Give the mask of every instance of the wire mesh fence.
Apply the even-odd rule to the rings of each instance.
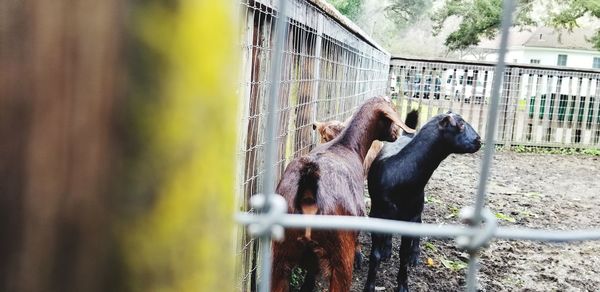
[[[268,291],[270,240],[272,233],[282,227],[312,227],[318,229],[350,229],[407,235],[455,238],[458,245],[470,252],[467,288],[471,292],[476,289],[477,251],[492,238],[550,241],[600,240],[600,230],[566,231],[537,230],[497,227],[494,216],[484,207],[487,177],[494,148],[486,146],[476,207],[463,212],[473,226],[419,224],[368,218],[333,216],[309,216],[286,214],[278,208],[259,208],[276,196],[269,195],[251,205],[250,198],[278,180],[287,164],[292,158],[308,153],[316,142],[311,125],[314,120],[345,120],[364,99],[389,92],[396,101],[402,116],[412,107],[420,107],[422,121],[449,109],[458,112],[485,136],[487,145],[493,145],[495,140],[505,144],[568,145],[598,147],[598,102],[593,98],[599,95],[599,75],[595,70],[577,71],[554,68],[509,65],[505,71],[503,64],[457,62],[392,58],[390,67],[390,56],[362,32],[328,5],[316,0],[292,0],[284,11],[287,18],[279,28],[288,31],[283,40],[282,59],[277,58],[273,46],[276,18],[281,17],[280,2],[273,0],[248,1],[241,1],[243,28],[243,73],[240,94],[243,99],[240,140],[238,184],[239,222],[262,231],[251,234],[240,227],[238,251],[239,258],[238,289],[242,291],[255,291],[262,280],[261,291]],[[269,103],[278,104],[273,125],[277,130],[272,137],[265,137]],[[509,28],[513,1],[506,0],[503,18],[503,38]],[[281,76],[269,77],[271,62],[281,62]],[[267,94],[276,83],[278,90],[268,101]],[[266,163],[268,154],[275,157],[272,164]],[[274,176],[265,175],[266,170],[274,170]],[[262,262],[260,254],[267,255],[267,262]],[[264,154],[266,146],[276,150]],[[495,127],[496,113],[500,117]]]
[[[276,152],[274,166],[277,181],[288,162],[295,157],[308,153],[317,141],[312,128],[313,121],[346,120],[363,100],[372,96],[385,94],[388,86],[389,54],[374,44],[360,31],[327,4],[317,1],[297,0],[288,2],[286,27],[287,33],[284,43],[279,87],[276,117],[277,131],[274,140]],[[240,91],[243,102],[240,139],[239,164],[238,204],[239,210],[253,212],[248,203],[249,197],[262,189],[266,168],[265,164],[266,126],[268,94],[273,82],[269,77],[274,46],[275,24],[278,17],[279,2],[266,0],[256,1],[241,1],[243,66]],[[240,259],[238,288],[243,291],[256,289],[256,279],[260,277],[259,243],[242,229],[239,233],[238,255]]]
[[[598,127],[600,120],[598,96],[600,96],[600,70],[567,68],[509,64],[505,70],[500,94],[499,123],[495,138],[497,142],[506,145],[522,145],[556,147],[574,147],[587,148],[600,146],[600,131]],[[486,126],[487,118],[487,108],[491,95],[491,82],[496,70],[494,63],[488,63],[393,57],[391,62],[390,79],[390,91],[392,96],[398,99],[400,112],[404,113],[413,108],[419,108],[424,121],[436,114],[450,110],[458,112],[482,134]]]

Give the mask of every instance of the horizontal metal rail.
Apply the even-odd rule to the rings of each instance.
[[[431,58],[396,56],[392,56],[390,62],[392,66],[404,63],[398,61],[405,61],[420,62],[438,64],[460,65],[471,66],[481,66],[493,68],[497,65],[497,61],[463,60],[440,58],[431,57]],[[592,68],[568,67],[564,66],[531,64],[515,63],[510,63],[506,62],[506,67],[511,68],[536,69],[537,70],[549,70],[561,72],[567,72],[599,74],[600,73],[600,69]]]
[[[438,224],[416,223],[393,220],[364,217],[346,216],[313,215],[285,214],[278,217],[275,224],[287,228],[301,228],[310,227],[316,229],[329,229],[356,230],[424,237],[449,238],[456,238],[462,236],[475,236],[482,228],[472,228],[467,225],[447,224]],[[566,242],[600,240],[600,229],[578,230],[546,230],[527,228],[505,227],[499,226],[492,236],[497,239],[538,241],[553,242]],[[246,213],[240,213],[235,217],[239,223],[244,225],[261,224],[263,215],[257,215]]]

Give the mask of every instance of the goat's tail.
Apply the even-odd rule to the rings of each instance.
[[[405,120],[405,124],[409,127],[413,129],[415,129],[417,125],[419,116],[419,110],[417,109],[412,109],[407,115]]]
[[[412,109],[406,116],[405,121],[405,125],[411,128],[416,130],[416,129],[418,122],[419,117],[419,113],[418,109]],[[412,136],[415,134],[411,134],[405,133],[406,136]]]
[[[317,198],[318,186],[320,175],[318,164],[306,158],[301,158],[302,167],[299,172],[300,176],[298,184],[298,192],[295,201],[295,208],[303,214],[308,214],[312,215],[317,214],[318,210]],[[310,240],[311,236],[311,228],[306,228],[305,237]]]

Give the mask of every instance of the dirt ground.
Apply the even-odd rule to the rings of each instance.
[[[499,225],[564,230],[600,227],[600,158],[591,156],[570,156],[542,154],[522,154],[510,152],[498,152],[494,159],[487,205],[499,218]],[[481,269],[478,277],[481,291],[600,291],[600,242],[588,242],[569,244],[554,244],[534,242],[494,240],[481,256]],[[454,155],[445,160],[435,172],[426,189],[427,201],[423,215],[423,223],[457,223],[457,213],[460,208],[473,204],[479,175],[482,152],[470,155]],[[456,249],[453,240],[423,238],[421,242],[421,264],[409,270],[409,283],[411,291],[461,291],[465,284],[467,254]],[[376,285],[378,291],[392,291],[395,286],[398,263],[399,238],[394,238],[394,252],[391,259],[381,265]],[[363,231],[360,238],[363,248],[364,263],[362,269],[355,270],[352,291],[362,291],[368,270],[368,256],[370,252],[370,235]]]

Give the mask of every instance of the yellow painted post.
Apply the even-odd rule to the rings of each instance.
[[[133,96],[136,115],[134,122],[141,128],[147,144],[134,166],[139,172],[139,181],[153,180],[153,202],[120,230],[127,269],[131,277],[126,285],[134,291],[232,291],[234,284],[233,216],[235,197],[234,193],[238,98],[236,94],[238,72],[237,9],[233,1],[182,1],[161,5],[154,1],[136,8],[134,34],[139,42],[140,54],[147,54],[153,58],[142,58],[142,68],[156,70],[152,74],[158,77],[154,96]],[[134,75],[133,88],[144,85],[137,84]]]

